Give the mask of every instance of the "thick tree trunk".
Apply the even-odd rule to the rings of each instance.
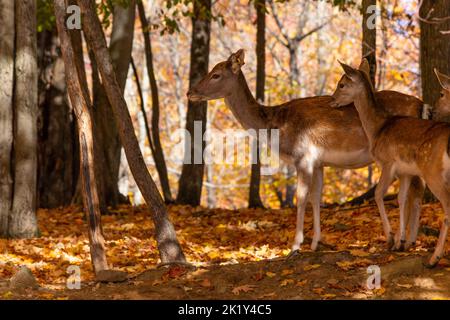
[[[12,160],[11,156],[13,140],[13,102],[14,80],[15,31],[15,8],[14,1],[8,0],[0,0],[0,75],[0,166],[0,238],[8,237],[8,221],[12,200],[12,178],[11,174],[12,166]]]
[[[144,198],[152,211],[152,217],[155,224],[156,239],[160,253],[161,261],[164,263],[168,262],[185,261],[184,255],[178,242],[174,228],[168,218],[167,212],[160,194],[148,171],[135,135],[132,121],[127,106],[126,102],[121,91],[107,47],[105,37],[99,19],[96,14],[95,3],[90,0],[77,0],[79,6],[80,6],[84,22],[83,29],[87,42],[95,56],[98,68],[101,75],[104,87],[111,105],[118,128],[120,138],[133,176]]]
[[[424,103],[429,105],[434,106],[440,96],[440,92],[441,88],[433,70],[435,68],[445,74],[450,74],[450,34],[441,34],[441,31],[450,31],[450,20],[446,20],[441,22],[433,21],[434,18],[450,17],[450,6],[447,0],[425,0],[419,13],[422,18],[426,18],[430,21],[420,21],[421,32],[420,37],[420,61],[423,99]],[[428,16],[431,10],[434,10],[429,17]]]
[[[257,13],[257,24],[256,47],[257,66],[256,75],[256,98],[260,103],[264,103],[265,83],[265,35],[266,15],[265,0],[256,0],[254,5]],[[260,195],[261,166],[260,159],[259,140],[255,139],[254,141],[257,152],[256,153],[256,163],[251,165],[251,175],[249,191],[249,208],[260,208],[264,207]]]
[[[185,139],[191,139],[191,141],[186,140],[185,159],[190,159],[190,163],[183,163],[181,176],[179,182],[179,189],[177,197],[177,202],[181,204],[188,204],[194,206],[200,205],[204,171],[203,153],[205,146],[203,136],[206,129],[207,113],[207,102],[195,102],[189,101],[186,122],[186,129],[191,135]],[[200,0],[194,2],[194,15],[192,19],[192,34],[189,83],[190,88],[199,82],[208,72],[210,42],[211,22],[209,13],[211,10],[211,0]],[[201,124],[201,130],[198,129]]]
[[[91,249],[91,257],[96,275],[100,271],[109,269],[106,258],[104,240],[102,232],[100,208],[95,178],[93,140],[93,134],[92,117],[90,107],[90,100],[84,68],[84,63],[82,58],[81,35],[79,31],[72,31],[73,36],[75,41],[72,41],[70,36],[65,28],[65,5],[64,0],[55,0],[54,5],[55,13],[61,46],[66,69],[66,78],[70,99],[76,115],[79,133],[82,185],[82,191],[85,209],[89,226],[89,234]]]
[[[377,21],[372,18],[375,13],[371,10],[368,11],[372,5],[376,7],[377,3],[377,0],[362,0],[362,16],[363,14],[362,25],[363,34],[362,43],[362,56],[368,59],[370,66],[370,77],[375,87],[375,81],[377,65],[376,58],[376,26],[372,25]]]
[[[118,183],[120,163],[121,145],[114,117],[105,90],[99,81],[95,81],[96,77],[94,75],[94,113],[96,148],[100,148],[97,153],[100,157],[99,161],[102,169],[100,172],[101,176],[99,183],[101,183],[101,198],[100,198],[102,210],[109,205],[115,207],[120,201],[120,195],[118,187]],[[123,94],[127,78],[131,57],[134,32],[135,10],[135,1],[132,0],[126,8],[117,3],[114,7],[112,32],[109,49],[113,65],[121,91]]]
[[[77,154],[77,138],[75,126],[74,115],[66,100],[66,90],[64,62],[59,53],[59,43],[56,30],[40,32],[38,36],[39,67],[40,71],[39,84],[39,107],[40,113],[39,139],[38,207],[52,208],[69,205],[74,194],[79,172],[79,158]]]
[[[154,158],[155,164],[159,177],[164,199],[166,203],[172,203],[173,199],[171,193],[167,169],[163,151],[160,139],[159,126],[159,122],[160,110],[158,88],[153,65],[153,57],[150,34],[150,27],[146,17],[143,3],[139,0],[138,5],[138,10],[143,31],[147,69],[151,89],[152,105],[152,117],[151,134],[148,138],[152,153]],[[145,111],[143,115],[146,120]]]
[[[14,195],[9,230],[9,237],[28,238],[37,236],[38,232],[36,213],[37,171],[37,127],[38,105],[38,78],[37,55],[37,17],[35,0],[15,0],[16,42],[15,81],[15,94],[14,98],[15,112],[14,157],[15,164],[14,175]]]

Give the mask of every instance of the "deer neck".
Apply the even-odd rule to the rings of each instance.
[[[357,110],[364,130],[368,138],[371,149],[377,136],[377,135],[382,128],[385,123],[387,118],[383,111],[378,107],[376,102],[375,93],[368,83],[365,83],[365,89],[355,98],[354,104]]]
[[[228,107],[236,118],[245,129],[265,129],[270,127],[270,120],[264,109],[266,108],[257,102],[250,90],[242,71],[239,71],[238,81],[235,84],[230,95],[225,98],[225,102]]]

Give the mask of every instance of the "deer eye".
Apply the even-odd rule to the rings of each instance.
[[[444,93],[442,92],[441,91],[440,97],[443,98],[444,97]]]
[[[212,79],[219,79],[220,77],[220,75],[218,74],[213,74],[212,77]]]
[[[342,82],[340,85],[339,83],[339,88],[344,88],[345,86]]]

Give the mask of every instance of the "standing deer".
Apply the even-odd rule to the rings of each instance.
[[[328,166],[343,168],[361,168],[373,162],[368,146],[368,142],[354,106],[347,106],[337,109],[329,107],[333,100],[332,96],[320,96],[293,100],[277,106],[270,107],[259,104],[252,95],[241,68],[244,64],[244,52],[242,49],[233,54],[225,61],[218,63],[200,82],[190,89],[187,95],[191,101],[204,101],[224,98],[226,105],[245,129],[279,129],[279,149],[281,158],[295,166],[297,170],[297,218],[295,239],[292,248],[292,253],[297,252],[303,242],[304,214],[308,198],[312,205],[314,234],[310,248],[315,251],[321,238],[320,219],[320,204],[323,181],[323,167]],[[376,94],[383,105],[390,106],[388,110],[391,114],[398,114],[419,117],[421,113],[422,102],[414,97],[391,91],[384,91]],[[414,243],[418,227],[418,219],[423,191],[423,186],[419,178],[408,196],[412,219],[417,226],[411,234],[410,243]],[[385,226],[386,240],[392,244],[393,240],[390,227]],[[392,100],[395,104],[388,104]],[[368,64],[362,66],[367,68]]]
[[[431,191],[442,204],[445,214],[441,228],[438,243],[432,256],[427,263],[427,266],[432,267],[436,265],[442,256],[450,222],[450,125],[446,123],[400,116],[390,116],[381,108],[372,85],[366,74],[345,64],[341,63],[346,75],[341,79],[333,96],[338,106],[353,101],[369,141],[370,150],[375,160],[382,170],[381,175],[376,191],[376,200],[381,216],[385,215],[383,197],[396,175],[400,181],[398,199],[400,211],[400,237],[396,240],[395,247],[399,248],[405,241],[406,203],[406,196],[413,177],[419,177],[425,181]]]

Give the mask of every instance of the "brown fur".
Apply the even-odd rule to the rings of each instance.
[[[352,97],[371,146],[371,152],[383,171],[376,192],[376,200],[386,229],[389,227],[383,201],[383,196],[395,175],[400,178],[399,202],[400,208],[400,238],[396,239],[395,248],[400,248],[405,240],[405,196],[410,186],[411,178],[417,176],[423,178],[430,189],[443,205],[446,215],[445,221],[442,226],[439,240],[434,253],[428,264],[434,266],[442,256],[444,245],[448,230],[448,220],[450,201],[450,161],[448,150],[450,139],[450,125],[445,123],[399,116],[392,117],[379,111],[381,107],[379,102],[374,96],[373,88],[365,73],[342,64],[346,76],[342,78],[333,96],[338,101]]]

